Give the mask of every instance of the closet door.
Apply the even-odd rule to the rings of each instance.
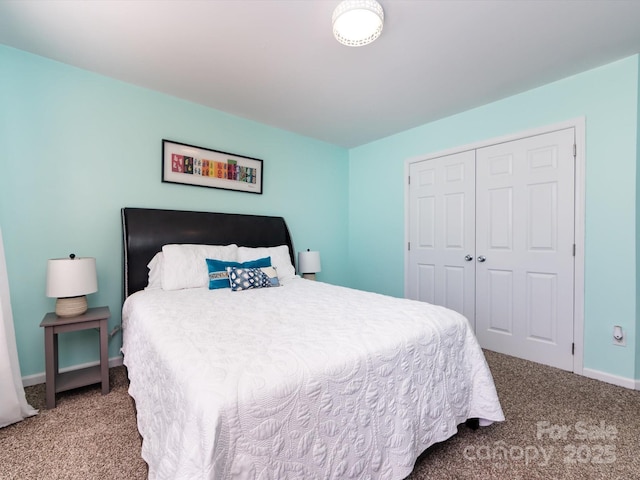
[[[568,370],[573,369],[572,346],[573,341],[574,267],[574,132],[573,128],[483,148],[477,150],[476,178],[476,334],[482,347],[492,350]]]
[[[463,314],[473,323],[475,315],[474,294],[475,272],[475,150],[410,164],[409,203],[409,251],[408,294],[409,298],[445,306]]]

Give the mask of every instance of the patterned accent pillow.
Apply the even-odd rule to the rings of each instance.
[[[207,258],[206,260],[209,277],[209,289],[228,288],[230,287],[227,269],[230,267],[246,268],[269,267],[271,266],[271,258],[269,257],[262,258],[245,262],[233,262]]]
[[[248,268],[228,267],[227,269],[231,291],[239,291],[257,288],[274,287],[279,286],[279,283],[275,267]]]

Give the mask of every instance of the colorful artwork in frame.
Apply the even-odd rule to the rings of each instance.
[[[163,139],[162,144],[162,182],[184,184],[261,194],[263,189],[263,160],[190,145]]]

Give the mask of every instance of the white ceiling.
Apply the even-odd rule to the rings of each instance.
[[[379,0],[386,14],[382,36],[368,46],[354,48],[341,45],[332,36],[331,14],[340,0],[0,0],[0,43],[250,119],[346,147],[353,147],[524,91],[640,52],[640,0]]]

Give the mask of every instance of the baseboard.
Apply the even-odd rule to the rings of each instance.
[[[583,376],[619,386],[630,389],[635,390],[640,390],[640,380],[636,380],[628,378],[610,374],[603,372],[586,368],[583,368]]]
[[[23,377],[22,378],[23,387],[26,387],[44,383],[46,382],[46,376],[44,371],[40,373],[31,375]],[[100,361],[96,361],[64,368],[60,368],[60,373],[63,373],[69,371],[77,370],[88,367],[99,365]],[[120,356],[109,358],[108,364],[110,368],[118,367],[123,365],[123,358],[124,357]]]

